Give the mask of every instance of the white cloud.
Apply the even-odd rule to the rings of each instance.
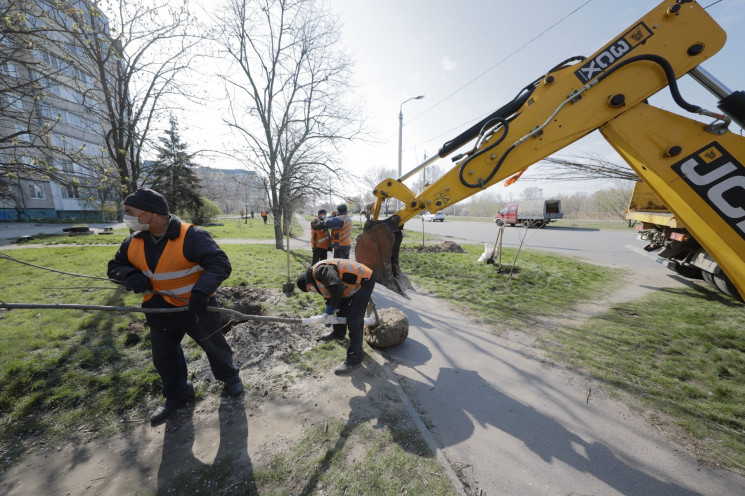
[[[440,65],[443,70],[443,71],[448,72],[455,70],[458,68],[458,63],[447,56],[443,56],[440,61]]]

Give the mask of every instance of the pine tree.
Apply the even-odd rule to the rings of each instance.
[[[164,195],[168,201],[170,212],[188,212],[192,214],[196,213],[202,205],[203,201],[199,193],[200,182],[194,170],[193,155],[187,152],[187,145],[181,141],[178,131],[177,120],[171,115],[170,122],[170,129],[165,131],[165,136],[159,138],[161,144],[157,147],[158,158],[154,163],[150,171],[148,181],[150,187]]]

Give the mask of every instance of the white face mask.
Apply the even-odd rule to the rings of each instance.
[[[127,215],[123,215],[123,221],[128,228],[134,231],[143,231],[148,230],[149,224],[143,224],[139,223],[138,217]]]

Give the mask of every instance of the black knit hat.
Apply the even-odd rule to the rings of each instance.
[[[299,290],[303,292],[308,292],[307,283],[306,273],[301,273],[303,274],[298,275],[296,279],[296,283]]]
[[[347,205],[343,203],[337,206],[337,211],[340,213],[346,213],[347,211]]]
[[[149,212],[165,215],[169,214],[167,201],[165,197],[156,191],[146,188],[142,188],[126,197],[124,201],[124,204]]]

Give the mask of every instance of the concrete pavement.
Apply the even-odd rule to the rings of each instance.
[[[540,352],[530,346],[530,337],[516,331],[497,337],[482,323],[470,319],[437,298],[413,293],[408,301],[386,289],[376,288],[374,298],[378,307],[394,306],[403,310],[409,318],[409,336],[403,344],[383,350],[391,367],[453,467],[460,470],[472,489],[482,489],[484,494],[527,495],[587,494],[600,495],[745,495],[745,479],[731,472],[714,469],[701,463],[683,447],[672,442],[621,401],[609,397],[593,379],[542,359]]]

